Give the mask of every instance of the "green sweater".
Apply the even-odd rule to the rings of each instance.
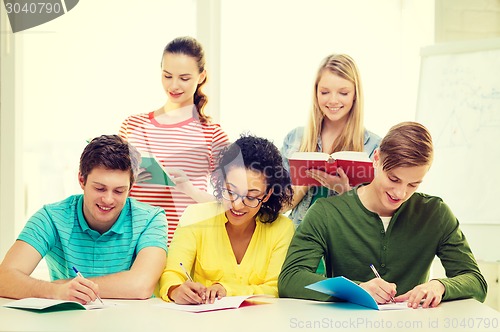
[[[403,294],[418,285],[428,281],[431,263],[436,255],[440,258],[442,264],[445,269],[447,278],[438,279],[446,288],[443,300],[449,300],[463,298],[474,298],[482,302],[486,298],[487,284],[479,269],[464,235],[460,230],[458,221],[449,208],[440,198],[418,193],[414,193],[394,214],[386,231],[379,216],[363,207],[355,189],[342,195],[319,199],[308,211],[304,219],[297,229],[290,246],[278,280],[279,296],[327,301],[333,301],[332,297],[303,287],[326,278],[315,273],[321,257],[325,257],[327,277],[344,276],[358,283],[370,280],[374,277],[370,264],[375,266],[383,279],[397,284],[397,295]]]

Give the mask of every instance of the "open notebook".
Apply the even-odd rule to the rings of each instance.
[[[170,309],[189,312],[204,312],[217,310],[230,309],[236,309],[242,307],[245,301],[248,304],[261,304],[270,303],[274,302],[275,298],[267,295],[247,295],[243,296],[230,296],[224,297],[219,300],[216,299],[213,304],[203,304],[183,305],[170,302],[159,304],[157,306],[165,308]]]
[[[368,292],[354,282],[342,276],[330,278],[305,286],[306,288],[332,296],[346,301],[366,307],[378,310],[394,310],[409,309],[406,302],[402,302],[382,304],[378,304]]]
[[[100,309],[115,305],[117,304],[109,302],[104,304],[96,302],[84,305],[74,301],[70,301],[50,299],[40,298],[26,298],[18,300],[6,303],[2,306],[6,307],[34,311],[43,312],[47,312],[69,310],[87,310]]]

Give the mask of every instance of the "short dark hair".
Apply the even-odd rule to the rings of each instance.
[[[284,204],[290,205],[293,193],[289,173],[283,166],[282,156],[276,146],[271,142],[266,139],[250,135],[241,135],[241,137],[233,143],[223,149],[219,155],[217,165],[212,173],[211,180],[214,190],[215,197],[220,201],[222,198],[222,190],[225,184],[227,169],[234,167],[243,167],[247,169],[259,172],[265,176],[267,184],[267,192],[272,189],[273,191],[268,200],[262,204],[257,215],[259,216],[261,221],[265,223],[270,223],[277,219]]]
[[[135,181],[139,168],[141,158],[139,152],[131,145],[117,135],[102,135],[91,140],[82,153],[80,159],[79,170],[85,184],[90,173],[95,167],[103,167],[110,170],[115,170],[130,171],[130,188]]]
[[[407,167],[431,165],[433,160],[433,147],[432,138],[426,127],[419,123],[410,121],[400,123],[392,127],[382,140],[379,149],[383,170],[388,171],[397,167]]]

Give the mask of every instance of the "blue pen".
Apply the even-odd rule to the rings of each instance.
[[[72,266],[74,267],[72,267],[77,276],[82,277],[80,278],[84,278],[84,276],[78,271],[76,267]],[[99,295],[96,294],[97,297],[101,303],[101,304],[105,305],[104,304],[102,300],[99,296]]]

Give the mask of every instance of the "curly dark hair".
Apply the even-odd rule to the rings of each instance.
[[[224,148],[219,154],[217,165],[212,173],[211,180],[214,190],[215,197],[220,201],[222,200],[222,190],[225,186],[226,176],[226,172],[233,167],[243,167],[247,169],[259,172],[265,176],[267,184],[266,192],[272,191],[272,193],[267,201],[262,203],[257,215],[263,223],[271,223],[276,220],[284,204],[290,205],[293,193],[289,173],[283,166],[282,157],[276,146],[269,140],[251,135],[241,135],[238,140]]]
[[[110,170],[115,170],[130,171],[130,188],[134,183],[138,172],[141,159],[140,153],[136,149],[136,148],[129,144],[117,135],[102,135],[91,140],[82,153],[80,159],[80,163],[79,170],[84,180],[85,184],[88,176],[93,169],[97,167],[103,167]]]

